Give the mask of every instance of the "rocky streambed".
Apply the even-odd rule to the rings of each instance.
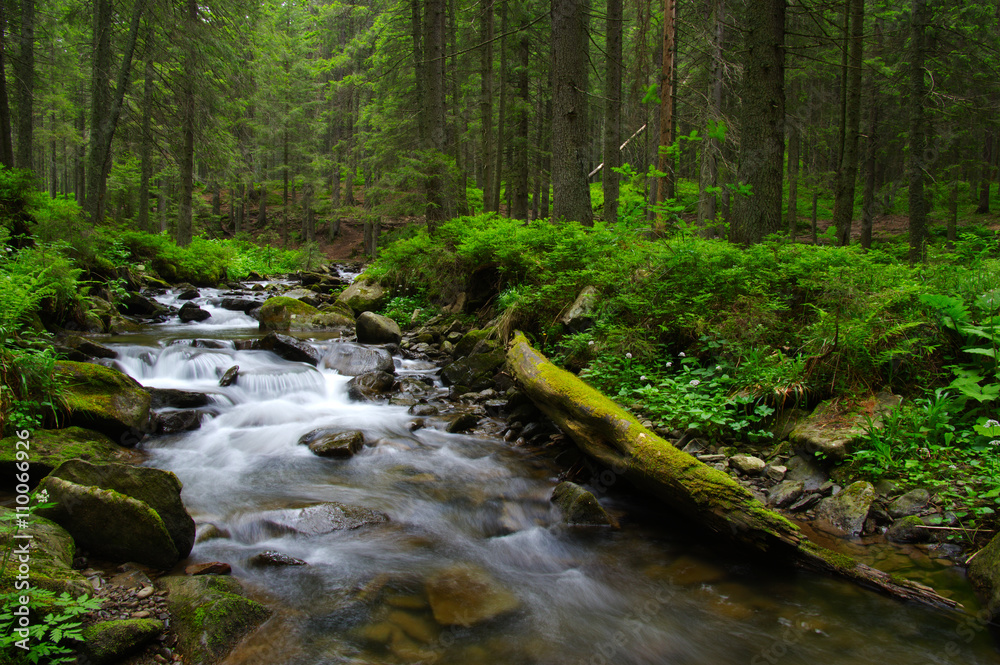
[[[111,601],[95,616],[86,662],[115,662],[131,650],[134,662],[245,663],[619,663],[888,662],[995,663],[988,632],[976,623],[965,640],[962,619],[905,606],[830,580],[781,571],[717,548],[693,527],[587,466],[563,434],[554,429],[505,374],[503,349],[488,334],[442,319],[405,334],[367,311],[382,296],[365,284],[338,298],[323,293],[334,274],[310,278],[317,289],[278,297],[264,285],[226,291],[177,289],[151,294],[147,324],[131,335],[69,342],[83,359],[97,357],[106,366],[65,364],[80,394],[66,431],[33,433],[38,475],[68,514],[48,514],[66,528],[39,522],[51,541],[50,566],[38,570],[38,584],[97,589]],[[815,495],[807,510],[818,510],[820,500],[854,493],[785,456],[754,462],[692,440],[676,443],[743,479],[776,504],[790,482],[803,484],[786,508]],[[932,549],[903,553],[889,545],[882,556],[974,606],[960,574]],[[105,520],[83,520],[83,507],[107,499],[116,507]],[[131,483],[117,465],[138,463],[149,478]],[[144,537],[102,530],[115,526],[136,532],[146,518],[153,526]],[[80,388],[119,395],[113,405]],[[137,496],[156,481],[164,486],[156,496]],[[559,484],[568,476],[594,491]],[[90,460],[96,473],[69,457]]]

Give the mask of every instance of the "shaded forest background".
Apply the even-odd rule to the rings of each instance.
[[[2,3],[0,162],[34,171],[51,198],[70,197],[83,205],[89,225],[112,221],[137,230],[169,232],[183,246],[195,235],[223,237],[245,234],[274,245],[335,239],[344,220],[365,223],[371,250],[381,221],[438,222],[467,212],[498,211],[518,219],[561,218],[665,226],[696,223],[703,233],[752,244],[770,233],[818,233],[817,220],[830,220],[839,243],[870,244],[873,223],[906,217],[913,261],[923,257],[929,214],[953,239],[960,215],[989,212],[997,174],[1000,38],[1000,2],[749,0],[592,0],[496,0],[318,1],[8,0]]]

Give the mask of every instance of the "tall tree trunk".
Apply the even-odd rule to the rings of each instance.
[[[413,42],[414,90],[415,108],[424,108],[425,102],[423,89],[426,79],[424,71],[425,65],[425,57],[423,47],[423,24],[421,6],[421,0],[410,0],[411,20],[411,35]],[[417,114],[418,134],[421,147],[425,144],[427,137],[425,117],[423,113]]]
[[[552,131],[552,171],[553,195],[552,216],[554,220],[566,219],[591,227],[593,220],[588,181],[588,155],[589,141],[587,120],[588,90],[588,40],[587,27],[589,4],[588,0],[551,0],[553,96]]]
[[[788,161],[787,171],[789,180],[787,218],[789,238],[793,240],[797,237],[798,212],[798,183],[800,155],[800,135],[797,127],[792,123],[789,128]]]
[[[480,33],[480,40],[486,44],[480,51],[480,72],[481,82],[480,95],[481,151],[482,167],[481,172],[483,192],[484,211],[492,211],[492,197],[494,160],[493,129],[493,61],[494,15],[493,0],[487,0],[484,7]]]
[[[18,168],[31,169],[33,165],[32,153],[33,147],[33,126],[34,64],[34,40],[35,0],[21,0],[21,18],[18,57],[15,61],[13,70],[16,88],[17,108],[17,136],[15,164]]]
[[[151,57],[153,31],[149,30],[146,35],[147,41],[147,52],[144,70],[143,105],[142,110],[140,146],[140,179],[138,223],[139,229],[146,232],[153,232],[149,217],[150,199],[150,182],[152,175],[152,148],[153,140],[151,128],[151,117],[153,97],[153,78],[154,74]]]
[[[602,176],[604,203],[604,220],[608,223],[616,223],[618,218],[618,201],[620,190],[620,175],[615,169],[621,167],[621,121],[622,69],[623,48],[622,44],[623,28],[623,0],[608,0],[607,7],[606,47],[607,53],[605,116],[603,151],[604,166]]]
[[[735,201],[731,226],[731,241],[743,244],[755,243],[782,228],[782,197],[785,107],[784,88],[784,50],[785,0],[764,0],[753,4],[745,14],[743,23],[746,34],[744,49],[745,66],[742,87],[743,91],[739,119],[741,131],[740,160],[737,182],[751,188],[751,195],[740,195]]]
[[[181,110],[181,127],[183,144],[180,162],[180,171],[181,187],[178,222],[176,232],[176,243],[183,247],[191,243],[193,231],[194,149],[195,117],[195,67],[194,44],[189,42],[184,56],[182,89],[180,102]],[[194,36],[198,19],[198,7],[197,0],[187,0],[187,8],[188,36]]]
[[[676,17],[677,11],[676,0],[664,0],[664,22],[662,52],[662,64],[660,80],[660,119],[659,152],[657,169],[661,174],[658,180],[656,203],[662,206],[670,197],[670,177],[675,160],[674,155],[668,150],[674,145],[674,100]],[[657,214],[657,226],[662,227],[666,223],[661,210]]]
[[[15,163],[13,150],[10,106],[6,76],[0,76],[0,164],[7,167],[13,167]],[[0,72],[6,72],[7,30],[5,3],[0,2]]]
[[[501,0],[500,74],[497,127],[497,135],[493,176],[493,183],[491,187],[492,200],[490,209],[499,212],[500,208],[503,174],[506,122],[508,75],[507,50],[508,12],[508,0]]]
[[[705,230],[705,235],[712,236],[717,234],[716,224],[718,212],[718,175],[722,149],[721,141],[715,132],[709,134],[703,142],[699,188],[698,222]],[[722,119],[722,99],[724,80],[723,57],[725,18],[725,0],[712,0],[712,50],[711,81],[709,86],[707,116],[710,121],[717,123]]]
[[[267,215],[266,203],[267,205],[268,192],[266,182],[262,181],[259,188],[259,195],[257,225],[258,231],[264,231],[268,222]]]
[[[987,127],[984,132],[984,137],[982,161],[980,169],[980,175],[978,205],[975,211],[978,214],[988,214],[990,211],[990,193],[993,177],[994,168],[993,164],[994,142],[994,131],[991,127]]]
[[[111,167],[111,149],[131,75],[131,67],[141,21],[145,8],[146,0],[136,0],[134,6],[125,47],[122,53],[114,91],[110,87],[110,37],[112,13],[110,0],[95,0],[96,7],[93,26],[94,52],[90,130],[90,140],[88,145],[85,211],[91,223],[96,225],[103,219],[105,212],[106,181]]]
[[[908,101],[909,147],[909,259],[911,263],[923,262],[925,255],[925,245],[927,233],[927,203],[924,189],[926,165],[924,159],[927,142],[927,124],[924,114],[927,92],[925,80],[925,65],[927,45],[926,30],[929,20],[928,0],[911,0],[911,36],[909,50],[909,97]]]
[[[864,0],[848,0],[851,9],[850,32],[850,53],[849,64],[844,73],[844,84],[846,88],[846,106],[843,120],[844,128],[843,152],[837,175],[833,216],[833,224],[837,227],[838,241],[841,246],[849,245],[853,218],[855,192],[859,161],[860,109],[862,81],[864,22]]]
[[[530,109],[529,86],[529,72],[530,44],[527,31],[527,19],[522,19],[520,23],[521,32],[518,48],[518,62],[517,79],[518,105],[516,111],[515,134],[513,138],[513,152],[511,167],[511,187],[512,204],[510,215],[512,219],[528,220],[528,193],[529,122]]]
[[[426,61],[424,68],[426,79],[423,98],[425,103],[424,120],[426,124],[427,140],[425,147],[433,153],[430,159],[430,171],[425,183],[426,203],[425,213],[429,232],[433,233],[438,223],[446,219],[448,215],[444,194],[445,175],[444,162],[446,147],[445,98],[445,63],[446,7],[445,0],[425,0],[424,33],[424,42]]]

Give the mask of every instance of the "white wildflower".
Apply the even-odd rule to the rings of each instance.
[[[682,358],[687,356],[686,355],[684,352],[680,352],[677,356]]]
[[[669,361],[664,365],[668,368],[672,367],[673,362]]]
[[[694,386],[698,386],[700,383],[700,381],[696,379],[695,380],[691,380],[689,383],[689,385]]]
[[[46,489],[43,489],[36,494],[36,499],[38,503],[47,503],[49,500],[49,495]]]
[[[593,346],[595,343],[596,342],[592,340],[588,342],[588,346]]]
[[[630,352],[625,354],[626,359],[630,359],[632,358],[632,354]]]
[[[992,419],[989,420],[988,419],[984,425],[984,426],[989,428],[996,427],[1000,427],[1000,423],[996,420]]]

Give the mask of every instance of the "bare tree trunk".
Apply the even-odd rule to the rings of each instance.
[[[448,217],[444,194],[445,174],[443,161],[446,149],[445,104],[445,51],[446,9],[445,0],[425,0],[424,33],[424,46],[427,60],[423,69],[426,77],[423,96],[425,112],[424,117],[427,141],[424,147],[432,152],[430,171],[425,184],[426,200],[425,211],[428,230],[432,234],[439,223]]]
[[[181,186],[178,221],[176,232],[176,243],[183,247],[191,243],[193,231],[194,150],[195,112],[195,70],[194,43],[188,45],[184,58],[182,90],[180,103],[183,147],[180,162],[180,174]],[[198,7],[197,0],[188,0],[186,5],[189,35],[194,36],[198,17]]]
[[[658,170],[661,174],[658,180],[656,203],[662,205],[670,198],[670,175],[673,170],[674,158],[667,150],[674,144],[674,98],[676,19],[677,9],[675,0],[664,0],[664,20],[662,62],[660,82],[660,121]],[[656,216],[658,227],[663,227],[665,223],[661,210]]]
[[[991,128],[987,127],[984,132],[984,137],[982,163],[980,169],[980,176],[978,206],[975,211],[978,214],[988,214],[990,211],[990,192],[993,178],[994,168],[993,164],[994,140],[995,131]]]
[[[849,245],[853,218],[855,192],[859,160],[860,112],[863,58],[864,0],[847,0],[850,7],[850,55],[849,66],[844,69],[845,102],[843,155],[838,168],[833,216],[833,223],[837,229],[839,245],[844,246]],[[849,50],[845,44],[845,53]]]
[[[15,81],[17,112],[17,136],[15,164],[18,168],[31,169],[33,165],[32,153],[33,141],[34,50],[35,0],[21,0],[21,19],[18,56],[15,60],[13,70]]]
[[[13,150],[10,106],[6,76],[0,76],[0,164],[7,167],[13,167],[15,163]],[[0,72],[6,72],[7,30],[5,7],[4,3],[0,1]]]
[[[924,163],[924,155],[927,144],[927,124],[924,114],[927,92],[925,80],[925,65],[927,45],[926,28],[929,22],[928,0],[911,0],[911,30],[909,52],[909,97],[908,101],[910,150],[909,155],[909,259],[911,263],[923,262],[925,258],[925,248],[927,233],[927,203],[924,190],[925,180],[925,170],[928,165]]]
[[[608,223],[616,223],[618,218],[618,200],[620,192],[620,175],[615,169],[621,167],[621,111],[623,46],[622,45],[623,21],[623,0],[608,0],[606,23],[607,76],[605,110],[605,120],[603,149],[604,167],[602,175],[604,202],[604,220]]]
[[[788,192],[788,199],[787,218],[789,238],[793,240],[797,237],[798,211],[798,183],[800,154],[800,135],[797,127],[793,123],[789,129],[788,160],[787,170],[789,183]]]
[[[497,130],[497,136],[493,177],[491,210],[499,212],[500,208],[503,177],[503,162],[505,141],[508,76],[507,49],[508,13],[508,0],[501,0],[500,73]]]
[[[151,57],[153,31],[149,30],[146,35],[147,43],[147,53],[144,70],[143,102],[141,126],[140,149],[140,179],[138,225],[140,230],[147,232],[153,232],[149,217],[150,199],[150,182],[152,175],[152,147],[153,141],[151,127],[151,116],[153,93],[153,78],[154,74]]]
[[[585,0],[551,0],[552,26],[552,61],[553,83],[552,146],[553,219],[577,221],[586,226],[593,225],[593,219],[588,180],[588,155],[589,141],[587,120],[588,90],[588,43],[587,26],[589,3]]]
[[[529,197],[528,186],[529,123],[530,107],[528,70],[530,54],[530,45],[527,32],[527,20],[523,18],[520,24],[521,34],[518,46],[518,57],[517,88],[519,102],[516,111],[515,133],[512,138],[513,152],[511,167],[511,189],[512,205],[509,212],[512,219],[528,220],[528,201]]]
[[[751,188],[752,195],[736,197],[731,225],[731,241],[743,244],[755,243],[782,228],[782,184],[783,180],[785,107],[784,86],[784,48],[785,0],[764,0],[748,8],[743,21],[747,33],[744,46],[745,58],[740,115],[741,142],[738,182]]]
[[[493,126],[493,61],[494,15],[493,0],[487,0],[484,6],[480,35],[480,40],[486,44],[480,51],[480,74],[481,78],[480,99],[480,112],[482,155],[482,180],[484,211],[492,210],[493,194],[492,196],[494,163]]]
[[[718,212],[718,183],[719,161],[722,155],[721,142],[714,133],[706,137],[703,143],[699,192],[698,222],[705,230],[705,235],[714,237],[718,233],[716,225]],[[707,113],[709,120],[718,123],[721,119],[721,113],[724,78],[723,57],[725,18],[725,0],[712,0],[712,61]]]

